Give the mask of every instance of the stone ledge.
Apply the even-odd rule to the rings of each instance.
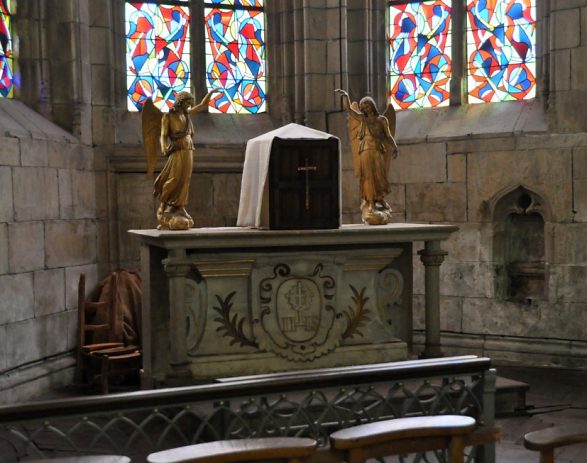
[[[264,373],[270,373],[354,365],[362,365],[405,360],[408,354],[405,342],[398,341],[388,343],[371,345],[342,346],[329,353],[310,362],[294,362],[285,360],[270,352],[244,355],[214,355],[190,358],[190,368],[194,379],[199,380]],[[208,373],[212,368],[213,374]]]
[[[583,341],[549,339],[539,338],[521,338],[493,335],[477,335],[450,333],[443,332],[441,336],[441,344],[444,356],[472,354],[490,357],[494,363],[504,365],[544,366],[587,369],[587,342]],[[425,336],[423,331],[414,331],[414,351],[418,352],[423,349]]]
[[[213,173],[242,172],[245,148],[245,144],[230,144],[226,143],[213,145],[196,143],[195,150],[193,172],[197,174],[202,173]],[[109,170],[118,173],[146,173],[146,159],[141,145],[122,145],[107,151],[103,148],[100,148],[101,153],[106,155]],[[155,168],[156,173],[160,172],[165,163],[165,158],[161,155],[158,160],[158,164]]]
[[[63,141],[71,143],[79,143],[79,141],[72,135],[47,119],[40,114],[29,108],[20,101],[11,99],[0,98],[0,135],[11,137],[40,139],[45,140]]]
[[[462,105],[464,106],[397,112],[397,141],[401,144],[441,141],[473,136],[492,137],[516,133],[542,133],[547,131],[546,114],[539,99],[525,101]]]

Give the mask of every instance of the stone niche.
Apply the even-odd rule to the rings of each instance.
[[[530,304],[535,300],[542,300],[546,298],[546,292],[547,270],[545,252],[545,223],[549,221],[550,215],[548,205],[539,194],[523,186],[518,186],[496,195],[493,205],[493,237],[494,260],[496,267],[496,295],[502,299]]]

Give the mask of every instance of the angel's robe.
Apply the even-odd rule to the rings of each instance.
[[[156,179],[154,185],[154,194],[163,204],[175,207],[184,207],[188,204],[189,188],[192,174],[194,145],[192,137],[193,131],[193,126],[189,117],[187,115],[183,127],[178,114],[173,114],[170,112],[163,117],[169,119],[162,122],[169,124],[168,137],[171,141],[173,148],[172,152],[168,155],[167,160],[161,172]]]
[[[382,200],[390,191],[390,184],[388,180],[389,160],[389,154],[384,143],[387,138],[385,134],[386,123],[381,115],[377,119],[371,120],[365,117],[360,121],[359,138],[359,161],[361,193],[361,198],[370,201]]]

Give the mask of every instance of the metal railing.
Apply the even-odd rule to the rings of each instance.
[[[14,462],[34,458],[99,454],[123,454],[140,463],[150,452],[207,441],[264,436],[304,436],[317,438],[321,445],[326,445],[328,435],[335,430],[367,422],[407,416],[441,414],[465,414],[475,417],[480,425],[494,426],[495,373],[488,358],[464,356],[449,358],[400,362],[352,367],[345,367],[227,379],[213,384],[41,402],[0,407],[0,463]],[[494,463],[494,446],[486,445],[471,449],[468,461]],[[443,461],[443,455],[436,455],[436,460],[421,461]]]

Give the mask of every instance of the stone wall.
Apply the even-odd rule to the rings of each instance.
[[[586,162],[587,135],[521,134],[489,138],[471,137],[465,140],[440,143],[440,157],[446,168],[440,169],[440,178],[431,183],[415,178],[404,186],[406,190],[405,214],[408,221],[450,222],[459,225],[460,230],[444,247],[450,252],[441,268],[442,313],[445,349],[447,353],[482,353],[500,361],[563,365],[584,367],[587,350],[587,336],[582,328],[587,321],[587,294],[584,290],[587,267],[582,241],[587,231],[587,224],[580,218],[587,206],[585,194],[578,195],[580,178],[577,174]],[[541,297],[512,300],[499,286],[501,268],[494,238],[498,226],[488,212],[488,205],[496,194],[522,185],[541,194],[551,211],[544,226],[545,290]],[[423,330],[423,283],[421,275],[416,281],[417,295],[415,303],[417,316],[415,328]],[[401,151],[401,157],[415,157],[430,146],[417,144]],[[397,175],[401,178],[401,167]]]
[[[86,272],[91,285],[97,283],[99,246],[97,239],[97,228],[100,220],[105,220],[105,211],[97,208],[97,188],[99,175],[94,170],[93,150],[80,144],[75,138],[17,101],[0,100],[0,266],[0,395],[0,403],[9,403],[37,395],[51,387],[71,382],[73,360],[71,353],[77,342],[77,284],[80,272]]]

